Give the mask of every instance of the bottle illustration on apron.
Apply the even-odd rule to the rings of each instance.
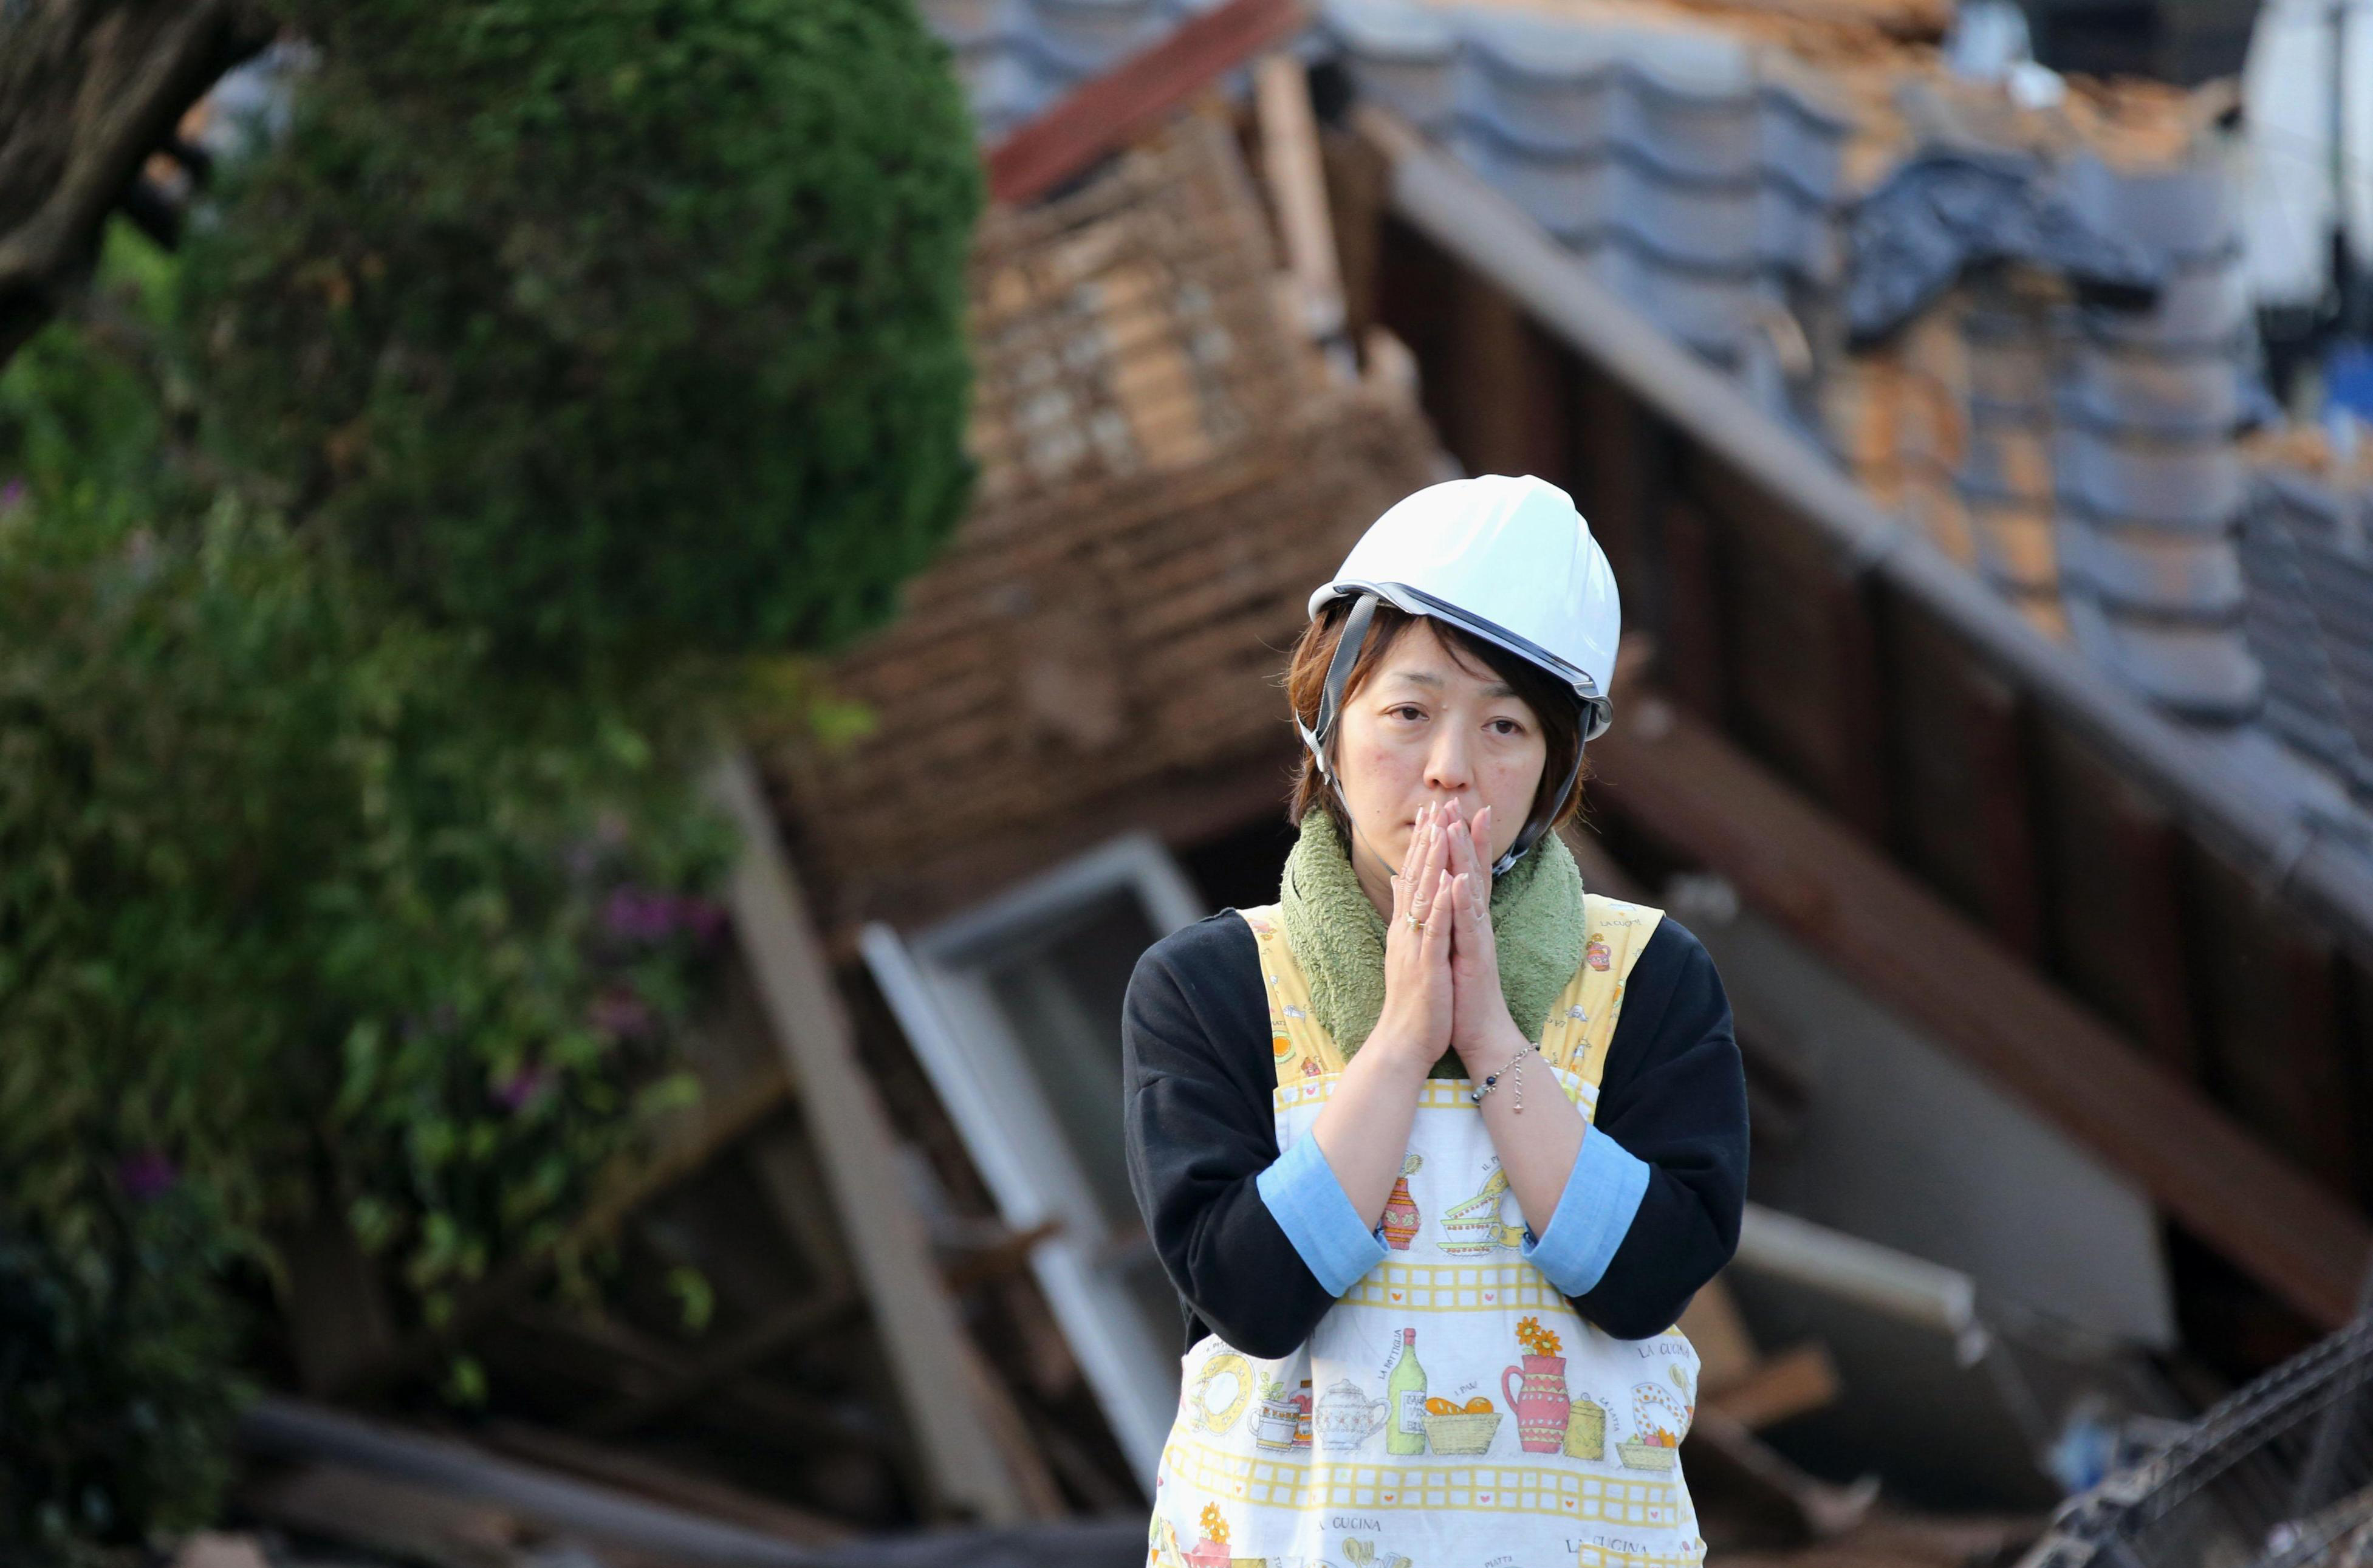
[[[1427,1446],[1426,1413],[1427,1378],[1414,1348],[1415,1328],[1404,1328],[1401,1331],[1400,1352],[1387,1381],[1388,1420],[1387,1450],[1395,1455],[1414,1455],[1425,1453]]]
[[[1383,1211],[1382,1226],[1386,1245],[1396,1250],[1407,1251],[1421,1224],[1420,1214],[1412,1196],[1409,1178],[1422,1166],[1422,1156],[1413,1153],[1407,1156]]]

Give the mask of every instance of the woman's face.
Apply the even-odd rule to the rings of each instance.
[[[1397,641],[1363,685],[1347,698],[1338,731],[1338,769],[1345,799],[1364,846],[1388,867],[1401,863],[1417,814],[1427,805],[1456,798],[1465,820],[1490,806],[1492,860],[1510,848],[1529,817],[1546,761],[1546,743],[1537,713],[1488,667],[1454,653],[1421,617]]]

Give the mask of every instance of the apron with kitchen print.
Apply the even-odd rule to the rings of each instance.
[[[1701,1563],[1705,1552],[1677,1454],[1694,1410],[1699,1366],[1692,1346],[1676,1327],[1643,1341],[1617,1340],[1586,1322],[1519,1250],[1524,1226],[1466,1078],[1425,1081],[1402,1169],[1382,1216],[1388,1258],[1331,1306],[1301,1349],[1280,1360],[1255,1359],[1208,1335],[1183,1357],[1180,1409],[1159,1464],[1149,1568],[1673,1568]],[[1586,894],[1585,958],[1555,1006],[1538,1045],[1567,1096],[1591,1117],[1629,970],[1662,916],[1659,910]],[[1311,1012],[1307,985],[1272,907],[1242,912],[1257,938],[1272,1024],[1277,1138],[1281,1151],[1310,1131],[1345,1062]],[[1545,1090],[1537,1060],[1527,1070],[1535,1094]]]

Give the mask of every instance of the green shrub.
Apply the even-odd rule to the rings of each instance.
[[[975,148],[945,54],[902,0],[381,0],[366,6],[308,2],[290,8],[325,58],[298,86],[292,135],[235,175],[187,257],[188,341],[209,428],[242,468],[274,477],[303,517],[333,526],[414,604],[550,659],[684,646],[724,649],[831,647],[886,616],[892,593],[953,526],[969,481],[960,441],[968,376],[962,327],[964,257],[979,197]]]
[[[185,529],[124,531],[37,489],[0,546],[0,592],[12,629],[0,649],[0,1151],[15,1170],[0,1205],[52,1211],[84,1188],[93,1151],[158,1149],[220,1197],[230,1223],[253,1235],[305,1213],[324,1176],[368,1246],[395,1248],[427,1316],[494,1258],[549,1241],[596,1171],[631,1135],[630,1096],[646,1086],[665,1096],[668,1030],[684,1014],[718,916],[697,894],[724,862],[724,829],[696,806],[687,768],[708,734],[671,727],[703,706],[663,683],[607,700],[509,686],[487,668],[480,639],[377,607],[369,585],[317,560],[287,529],[226,498]]]
[[[279,1278],[273,1240],[329,1204],[387,1269],[408,1326],[436,1326],[473,1281],[567,1233],[599,1176],[684,1088],[674,1045],[706,983],[729,836],[695,801],[696,777],[750,693],[809,700],[795,663],[748,657],[827,649],[887,614],[893,589],[948,531],[964,498],[962,263],[978,193],[973,144],[941,53],[893,0],[391,0],[362,6],[290,0],[285,13],[322,52],[298,89],[291,135],[235,168],[178,261],[117,235],[96,294],[0,369],[0,1559],[68,1560],[205,1518],[221,1482],[243,1328],[233,1304]]]
[[[0,1292],[52,1303],[57,1349],[31,1383],[6,1384],[8,1331],[0,1336],[1,1419],[31,1457],[0,1449],[0,1544],[51,1560],[57,1532],[95,1549],[205,1515],[224,1465],[223,1427],[238,1377],[219,1262],[240,1255],[271,1270],[273,1239],[327,1202],[390,1267],[405,1323],[435,1325],[473,1279],[553,1243],[577,1218],[596,1178],[684,1089],[672,1047],[720,933],[713,886],[731,849],[724,827],[696,802],[694,772],[718,742],[719,671],[687,656],[645,665],[629,684],[521,679],[490,657],[486,632],[425,622],[370,576],[231,487],[172,439],[182,419],[125,299],[111,291],[90,315],[58,322],[0,376]],[[127,1159],[168,1164],[216,1229],[206,1246],[143,1243],[129,1262],[110,1248],[113,1176]],[[24,1403],[114,1387],[134,1403],[43,1429],[17,1425]],[[201,1301],[178,1337],[123,1318],[141,1302]],[[118,1416],[154,1426],[154,1445],[127,1445]]]

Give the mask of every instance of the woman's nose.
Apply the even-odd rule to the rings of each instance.
[[[1464,736],[1446,730],[1436,734],[1428,757],[1427,782],[1433,789],[1453,794],[1463,792],[1469,783],[1469,760]]]

